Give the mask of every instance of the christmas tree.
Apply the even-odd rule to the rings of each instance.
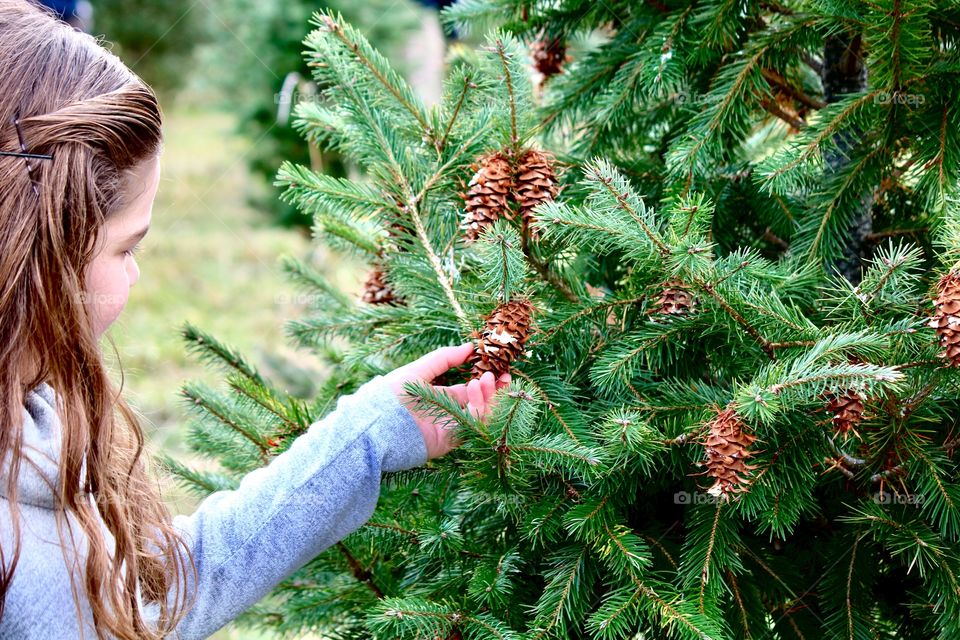
[[[461,31],[500,27],[451,71],[443,104],[428,110],[358,32],[335,15],[318,14],[306,43],[308,63],[328,100],[298,107],[301,132],[364,166],[365,181],[336,179],[287,162],[277,176],[285,199],[313,215],[317,240],[366,257],[371,273],[362,293],[340,293],[311,267],[290,259],[286,269],[317,301],[313,314],[289,323],[291,338],[337,365],[316,399],[292,398],[233,351],[192,327],[187,342],[229,371],[227,393],[187,385],[184,392],[200,415],[192,438],[197,449],[222,462],[222,473],[199,473],[168,460],[175,473],[202,494],[235,486],[240,475],[268,462],[355,385],[437,347],[474,338],[477,354],[463,380],[487,370],[514,374],[488,421],[481,422],[426,385],[407,386],[422,408],[455,424],[463,446],[427,467],[386,477],[378,510],[367,525],[311,562],[241,620],[251,625],[334,638],[851,638],[960,638],[960,489],[956,477],[960,296],[958,7],[947,2],[613,3],[462,0],[446,14]]]

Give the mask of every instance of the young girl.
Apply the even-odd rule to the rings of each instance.
[[[330,545],[360,526],[374,512],[382,472],[411,468],[448,451],[452,444],[444,428],[408,408],[402,389],[406,381],[427,381],[469,358],[471,343],[441,349],[364,385],[267,466],[247,475],[235,491],[221,491],[207,498],[192,516],[171,518],[145,468],[142,428],[109,379],[98,346],[99,338],[121,312],[139,273],[132,251],[147,232],[159,179],[161,116],[154,93],[92,38],[62,24],[27,0],[0,0],[0,387],[0,638],[206,638]],[[443,389],[480,418],[486,416],[496,389],[509,381],[487,374],[482,380]]]

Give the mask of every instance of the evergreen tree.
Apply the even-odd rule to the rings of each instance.
[[[499,22],[482,49],[451,71],[443,104],[429,111],[356,30],[332,14],[319,14],[307,42],[308,62],[329,100],[298,108],[302,133],[365,166],[367,181],[333,178],[287,162],[277,176],[286,200],[313,214],[317,239],[368,258],[372,274],[362,298],[344,294],[295,259],[286,268],[316,297],[315,313],[289,324],[292,338],[338,365],[317,399],[293,399],[212,338],[189,328],[188,343],[230,369],[228,394],[187,385],[184,392],[200,415],[192,437],[197,449],[222,462],[222,473],[199,473],[168,462],[200,494],[235,486],[239,475],[267,463],[346,391],[431,349],[473,336],[479,349],[469,375],[510,367],[515,379],[485,423],[425,386],[408,386],[422,407],[454,422],[464,445],[427,467],[386,477],[379,507],[369,524],[308,564],[243,621],[295,634],[310,629],[332,638],[960,638],[960,489],[956,477],[960,296],[960,212],[958,206],[958,8],[945,2],[612,3],[464,0],[447,14],[461,29]],[[552,48],[563,69],[535,87],[529,67]],[[532,61],[518,35],[537,43]],[[842,74],[821,82],[814,67]]]
[[[298,101],[311,99],[315,90],[303,57],[302,42],[311,13],[321,8],[342,12],[346,19],[363,29],[366,36],[380,50],[400,59],[404,47],[422,19],[422,13],[412,0],[368,0],[361,3],[338,0],[288,0],[278,3],[249,0],[221,0],[207,18],[210,42],[200,49],[207,81],[219,90],[224,107],[236,116],[238,131],[256,142],[246,155],[248,167],[257,180],[248,194],[252,206],[270,216],[279,224],[308,230],[312,222],[309,215],[279,200],[271,186],[279,164],[284,160],[308,164],[331,175],[346,176],[348,167],[340,156],[309,147],[284,115]],[[389,12],[390,20],[382,19]]]

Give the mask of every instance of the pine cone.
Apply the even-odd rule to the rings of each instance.
[[[595,287],[589,283],[585,283],[585,287],[587,291],[592,297],[601,299],[607,296],[606,294],[602,289]],[[611,308],[606,319],[606,324],[609,326],[616,326],[619,322],[614,311]]]
[[[503,152],[497,152],[481,158],[479,167],[468,185],[468,192],[464,194],[466,213],[461,226],[465,233],[467,240],[471,242],[478,238],[483,228],[493,223],[502,216],[513,218],[509,206],[509,200],[513,184],[513,170],[509,159]]]
[[[535,68],[543,77],[543,82],[563,71],[563,67],[566,60],[566,43],[560,38],[554,38],[550,39],[543,37],[532,43],[531,48],[531,55]]]
[[[937,287],[937,296],[934,303],[936,310],[934,315],[928,323],[929,327],[936,329],[939,343],[945,349],[939,356],[949,361],[948,366],[955,367],[960,365],[960,275],[952,270],[939,280]]]
[[[696,305],[696,301],[693,295],[687,287],[680,281],[676,279],[672,279],[666,283],[655,306],[650,310],[649,314],[672,315],[686,315],[695,310]]]
[[[756,441],[756,437],[749,433],[747,427],[734,409],[728,408],[721,411],[708,425],[708,434],[701,444],[706,448],[707,461],[701,464],[707,467],[705,474],[714,479],[714,484],[707,489],[707,493],[722,500],[729,500],[731,496],[748,491],[750,480],[747,476],[755,466],[746,464],[745,460],[754,454],[747,449]]]
[[[856,391],[848,390],[841,394],[827,394],[827,400],[826,410],[830,413],[835,434],[847,438],[851,432],[859,438],[856,428],[863,420],[865,407],[864,399]]]
[[[395,296],[392,288],[385,278],[386,274],[381,266],[376,266],[370,274],[364,285],[362,297],[363,302],[370,304],[397,304],[398,300]]]
[[[482,333],[474,333],[477,345],[475,354],[471,361],[472,365],[471,377],[475,380],[488,370],[497,378],[510,371],[511,363],[523,354],[525,344],[531,333],[532,316],[534,308],[530,300],[518,299],[499,305],[488,317]]]
[[[521,156],[518,162],[514,190],[514,197],[518,204],[524,227],[530,231],[532,238],[539,236],[530,224],[534,221],[533,211],[535,207],[544,202],[554,199],[558,192],[557,177],[553,166],[554,161],[551,155],[535,149],[530,149]]]

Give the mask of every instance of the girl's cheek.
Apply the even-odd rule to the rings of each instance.
[[[86,306],[94,329],[99,337],[121,314],[127,302],[130,287],[139,276],[139,269],[132,259],[125,255],[116,260],[94,260],[86,280],[87,289],[84,295]]]

